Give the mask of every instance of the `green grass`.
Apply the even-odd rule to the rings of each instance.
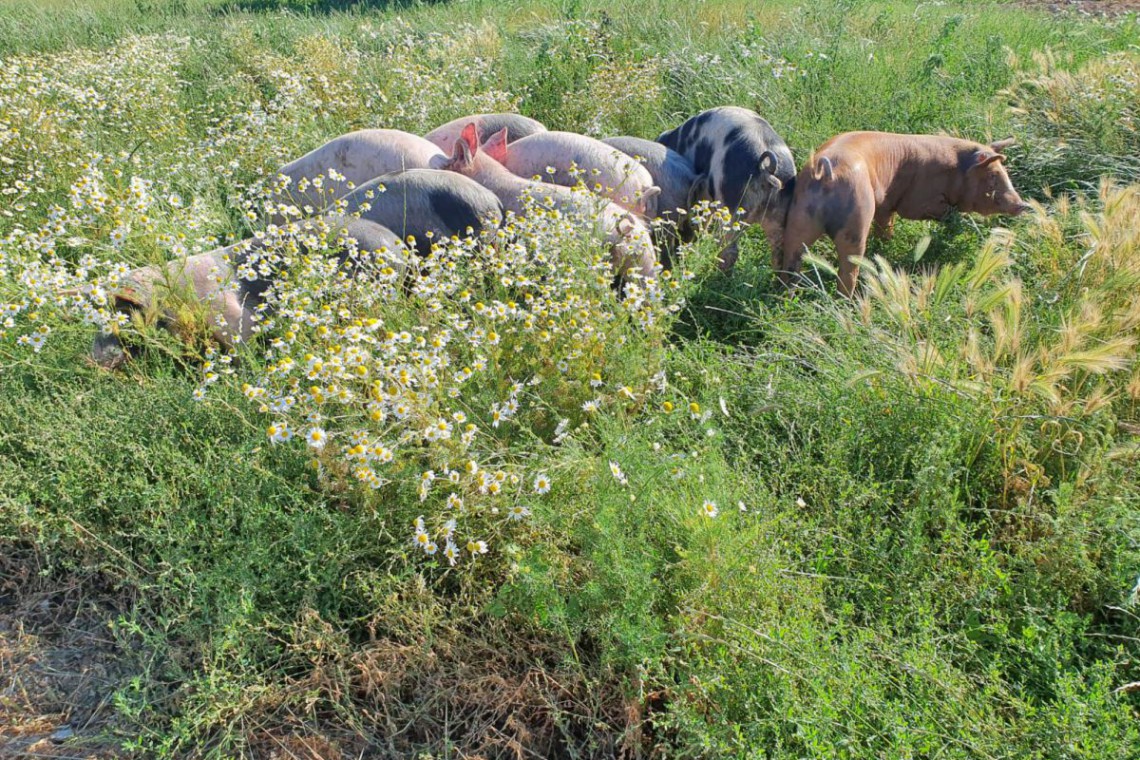
[[[105,244],[112,225],[99,217],[56,253],[72,263],[85,253],[140,264],[170,255],[159,235],[186,233],[188,245],[247,233],[240,194],[271,169],[348,129],[385,125],[420,132],[462,113],[513,106],[554,128],[652,136],[705,107],[731,102],[757,109],[783,134],[800,160],[835,132],[867,128],[1022,139],[1009,170],[1023,194],[1049,204],[988,244],[999,221],[957,216],[942,224],[901,222],[891,243],[874,243],[863,301],[839,300],[830,274],[790,296],[774,288],[762,234],[749,233],[732,277],[714,271],[709,240],[693,249],[684,307],[663,340],[616,322],[596,359],[609,382],[666,371],[667,389],[590,417],[579,410],[589,386],[548,381],[549,409],[480,443],[492,460],[550,474],[557,487],[518,531],[501,533],[490,554],[458,568],[420,556],[407,541],[411,519],[439,505],[416,498],[413,468],[376,497],[312,467],[302,446],[270,446],[263,417],[240,391],[266,364],[252,351],[198,403],[199,362],[167,340],[117,374],[84,363],[94,330],[51,316],[52,340],[37,354],[0,337],[0,550],[29,559],[48,580],[96,576],[124,599],[111,628],[134,677],[115,684],[105,739],[141,756],[259,756],[284,737],[330,742],[323,756],[560,757],[1127,758],[1140,741],[1137,694],[1117,688],[1140,679],[1135,579],[1140,562],[1140,485],[1137,480],[1140,205],[1129,191],[1089,192],[1102,174],[1134,182],[1133,92],[1111,76],[1136,70],[1137,20],[1088,21],[991,3],[811,2],[476,2],[342,7],[328,2],[37,3],[9,0],[0,7],[0,57],[38,56],[14,90],[0,90],[14,138],[0,137],[0,186],[28,185],[0,201],[0,304],[23,292],[5,267],[16,229],[37,229],[97,152],[119,156],[128,176],[104,178],[110,193],[123,193],[130,173],[154,179],[161,201],[117,253]],[[488,408],[512,381],[555,357],[505,354],[473,398]],[[1070,107],[1071,92],[1114,93],[1098,112]],[[1063,52],[1047,83],[1029,61],[1045,48]],[[560,415],[574,418],[567,439],[554,445],[550,429]],[[76,93],[89,86],[109,107],[85,111]],[[45,95],[27,94],[40,71],[52,84]]]

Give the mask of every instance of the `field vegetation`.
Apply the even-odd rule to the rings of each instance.
[[[1091,18],[988,2],[597,0],[352,4],[325,0],[0,0],[0,755],[134,757],[1129,758],[1140,744],[1140,504],[1140,24],[1134,16]],[[818,244],[803,287],[789,295],[775,287],[763,234],[750,230],[732,276],[717,271],[719,237],[732,221],[714,208],[698,212],[704,231],[664,275],[616,294],[601,245],[565,219],[529,218],[476,244],[445,241],[419,265],[412,287],[349,278],[284,243],[271,263],[287,265],[277,311],[258,340],[228,351],[211,344],[201,310],[179,302],[177,336],[142,318],[118,326],[106,297],[127,269],[211,249],[258,232],[266,178],[287,161],[350,129],[384,126],[420,133],[464,113],[515,109],[560,130],[653,137],[702,109],[731,102],[768,117],[802,163],[830,135],[856,129],[948,133],[985,141],[1014,135],[1009,174],[1034,211],[1016,219],[954,216],[942,223],[899,222],[893,241],[872,244],[857,298],[837,296],[830,248]],[[114,373],[86,361],[94,336],[113,326],[141,348],[138,357]],[[65,723],[76,735],[57,746],[44,738]]]

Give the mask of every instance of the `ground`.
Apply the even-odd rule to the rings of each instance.
[[[91,577],[39,578],[32,562],[10,557],[0,559],[0,757],[116,757],[116,745],[103,733],[114,724],[111,698],[127,677],[125,657],[109,628],[128,600]]]
[[[355,4],[336,0],[0,0],[0,641],[0,757],[545,759],[1002,759],[1062,752],[1076,760],[1119,760],[1140,746],[1140,589],[1140,311],[1140,22],[1123,2],[831,0],[538,0]],[[144,267],[259,233],[256,185],[287,161],[355,128],[386,126],[420,134],[463,114],[515,109],[560,130],[651,138],[704,109],[731,102],[767,117],[802,164],[818,144],[847,129],[952,134],[985,142],[1015,134],[1004,166],[1033,211],[1013,218],[954,213],[936,222],[899,221],[893,239],[874,241],[854,300],[837,295],[830,242],[815,245],[798,290],[779,289],[761,229],[747,231],[731,277],[715,266],[727,217],[700,212],[702,233],[675,258],[676,269],[621,301],[598,250],[575,225],[512,226],[524,246],[442,247],[407,290],[330,278],[322,257],[286,251],[279,296],[292,305],[263,338],[229,352],[210,343],[203,310],[171,293],[166,314],[144,313],[118,329],[138,354],[114,372],[87,360],[119,268]]]

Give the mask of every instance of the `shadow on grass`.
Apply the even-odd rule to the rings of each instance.
[[[731,274],[713,273],[706,276],[689,299],[673,330],[673,340],[679,343],[701,338],[732,346],[756,345],[764,341],[771,312],[802,307],[805,301],[839,298],[835,276],[806,264],[801,274],[805,282],[790,293],[778,283],[769,265],[770,255],[761,233],[755,231],[746,236],[737,266]],[[868,258],[882,257],[894,268],[916,275],[925,271],[972,259],[999,221],[990,224],[972,216],[955,213],[935,223],[897,220],[894,237],[889,241],[871,238],[866,253]],[[834,245],[826,237],[812,245],[812,254],[837,267]]]

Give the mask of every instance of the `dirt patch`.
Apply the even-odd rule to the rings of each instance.
[[[1057,13],[1074,13],[1083,15],[1107,17],[1116,16],[1131,13],[1140,13],[1140,0],[1021,0],[1017,3],[1025,7],[1045,9]]]
[[[121,651],[111,635],[108,624],[121,613],[121,601],[93,577],[42,578],[35,557],[0,543],[0,758],[110,758],[123,756],[108,734],[113,727],[112,694],[127,677]]]

